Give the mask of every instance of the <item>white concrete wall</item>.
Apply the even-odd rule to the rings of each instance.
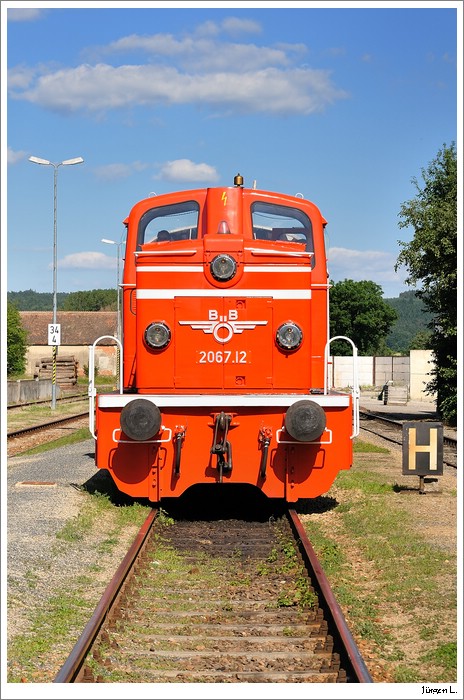
[[[415,401],[427,400],[432,401],[437,397],[424,393],[425,385],[432,379],[430,372],[434,366],[433,355],[432,351],[428,350],[410,350],[411,363],[410,370],[410,400]]]
[[[400,383],[404,383],[408,389],[408,396],[410,401],[433,401],[435,397],[425,393],[425,387],[431,378],[430,373],[433,366],[433,356],[431,350],[411,350],[409,360],[409,373],[402,369],[402,359],[406,361],[409,358],[396,358],[398,367],[401,375]],[[382,372],[378,373],[379,364],[382,368],[382,358],[365,357],[361,355],[358,359],[359,387],[367,387],[372,386],[380,390],[384,382],[375,382],[374,371],[374,358],[376,367],[376,376],[382,378]],[[332,359],[332,370],[331,374],[333,378],[333,387],[340,389],[352,386],[352,358],[335,356]],[[391,357],[385,359],[385,367],[392,365]]]
[[[353,387],[353,361],[352,357],[347,357],[335,356],[331,358],[333,362],[333,386],[337,388]],[[373,381],[373,357],[358,357],[358,380],[359,386],[371,386]]]

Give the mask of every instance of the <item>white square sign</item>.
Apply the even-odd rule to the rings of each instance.
[[[48,324],[48,345],[60,345],[61,324]]]

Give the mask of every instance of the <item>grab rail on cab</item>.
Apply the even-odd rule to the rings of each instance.
[[[335,336],[329,339],[325,347],[324,368],[324,395],[328,395],[329,379],[328,373],[329,361],[329,352],[330,344],[336,340],[344,340],[351,344],[352,348],[352,357],[353,371],[352,390],[353,416],[353,432],[351,436],[351,440],[359,435],[359,406],[360,394],[358,372],[358,352],[357,348],[351,339],[345,336]]]
[[[88,386],[89,408],[89,430],[94,439],[96,439],[95,428],[95,399],[97,391],[95,385],[95,352],[96,346],[102,339],[109,339],[115,341],[118,347],[119,361],[119,393],[123,394],[123,354],[121,341],[116,337],[109,335],[104,335],[96,339],[92,345],[89,345],[89,355],[88,376],[89,382]]]

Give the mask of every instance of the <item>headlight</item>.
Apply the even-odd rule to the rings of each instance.
[[[283,324],[277,329],[276,336],[276,343],[282,348],[286,350],[295,350],[300,346],[303,338],[303,334],[301,328],[295,323],[290,321]]]
[[[233,278],[236,273],[237,265],[233,257],[226,254],[222,254],[216,256],[212,261],[210,267],[211,274],[216,280],[223,281],[227,281]]]
[[[168,326],[162,322],[154,322],[147,327],[144,335],[145,341],[149,347],[156,349],[163,349],[169,344],[171,337],[171,332]]]

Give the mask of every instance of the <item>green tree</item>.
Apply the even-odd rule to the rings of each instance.
[[[429,350],[431,343],[431,332],[428,330],[419,330],[410,342],[408,350]]]
[[[386,344],[395,353],[407,353],[411,347],[411,343],[417,334],[421,332],[427,332],[429,337],[430,333],[427,330],[427,323],[431,320],[432,316],[426,309],[422,301],[418,298],[413,290],[409,290],[401,293],[398,298],[386,298],[385,300],[397,313],[398,317],[386,339]],[[430,346],[422,348],[414,347],[414,349],[429,349]]]
[[[430,164],[421,170],[423,182],[422,187],[416,178],[411,179],[417,190],[416,197],[403,203],[399,215],[400,219],[399,228],[412,227],[415,234],[409,243],[399,241],[401,249],[395,268],[405,266],[409,272],[405,283],[415,287],[420,281],[422,287],[415,292],[433,316],[427,327],[431,330],[430,347],[434,355],[434,368],[431,373],[432,379],[426,386],[427,393],[437,395],[437,410],[442,419],[451,424],[456,424],[457,416],[457,160],[455,143],[448,147],[444,145]]]
[[[368,355],[385,354],[385,340],[397,316],[397,312],[383,300],[381,287],[371,281],[356,281],[346,279],[334,284],[330,290],[330,336],[343,335],[349,337],[357,347],[360,355]],[[345,341],[334,341],[331,345],[331,353],[335,355],[351,355],[351,347]]]
[[[7,306],[7,376],[9,377],[23,374],[26,366],[27,333],[22,326],[20,314],[16,307],[8,301]]]
[[[116,310],[117,306],[117,293],[116,289],[96,289],[92,290],[69,293],[64,303],[63,311],[85,311]]]

